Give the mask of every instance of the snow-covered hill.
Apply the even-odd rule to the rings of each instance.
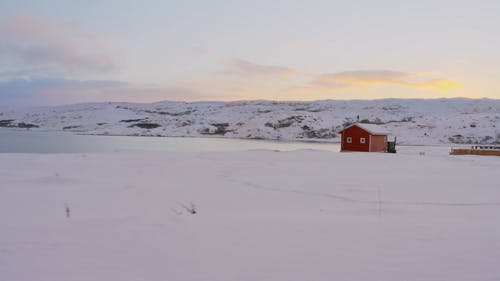
[[[18,109],[8,108],[0,109],[0,127],[15,127],[45,130],[67,131],[90,134],[119,135],[174,136],[212,136],[234,138],[269,139],[278,140],[317,140],[339,142],[339,132],[345,125],[356,121],[358,116],[360,121],[379,124],[396,136],[399,143],[419,145],[458,143],[500,143],[500,100],[484,99],[435,99],[431,100],[407,99],[385,99],[383,100],[364,100],[344,101],[332,100],[308,102],[242,101],[234,102],[162,102],[146,104],[128,103],[100,103]]]

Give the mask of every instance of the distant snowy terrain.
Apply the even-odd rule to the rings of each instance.
[[[89,134],[119,135],[170,136],[212,136],[232,138],[265,139],[294,141],[299,140],[318,140],[336,142],[340,141],[338,133],[345,125],[356,121],[358,116],[360,121],[379,124],[396,136],[400,144],[427,145],[456,143],[467,144],[473,143],[500,144],[500,100],[482,99],[438,99],[430,100],[396,99],[375,100],[294,102],[252,101],[228,102],[162,102],[146,104],[126,103],[100,103],[18,109],[0,108],[0,127],[16,127],[43,130],[68,131]]]

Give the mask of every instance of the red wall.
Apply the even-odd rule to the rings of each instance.
[[[344,151],[364,151],[369,152],[370,137],[369,133],[356,126],[351,126],[353,127],[348,128],[343,131],[342,132],[342,145],[341,150]],[[361,144],[359,139],[364,137],[366,139],[366,143],[365,144]],[[347,143],[347,137],[352,137],[352,143]]]

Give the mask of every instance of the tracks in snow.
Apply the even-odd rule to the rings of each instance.
[[[297,189],[286,189],[261,185],[250,181],[241,180],[233,178],[231,172],[226,172],[220,175],[224,180],[258,190],[262,190],[266,191],[298,194],[302,195],[318,197],[328,198],[347,203],[368,204],[379,205],[377,204],[407,206],[430,206],[453,207],[464,207],[493,206],[500,207],[500,202],[444,202],[422,201],[401,201],[369,200],[360,200],[350,197],[338,195],[330,193],[309,191]]]

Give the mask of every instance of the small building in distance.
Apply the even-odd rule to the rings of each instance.
[[[359,123],[355,123],[346,127],[340,132],[342,136],[341,139],[341,151],[351,151],[374,152],[386,152],[388,147],[388,138],[389,132],[380,126],[373,124]]]

